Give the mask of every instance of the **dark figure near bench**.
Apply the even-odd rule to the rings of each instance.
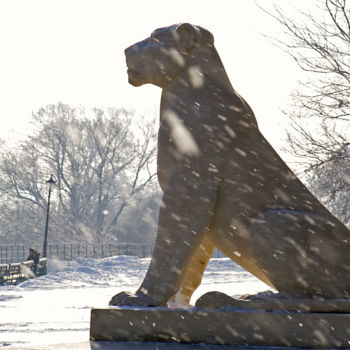
[[[248,104],[233,88],[214,45],[213,35],[203,28],[185,23],[155,30],[150,37],[133,45],[125,50],[129,81],[134,87],[149,83],[162,87],[158,144],[158,179],[163,192],[163,198],[160,210],[157,236],[150,266],[140,288],[134,293],[123,292],[113,297],[110,305],[166,305],[171,298],[177,296],[188,302],[193,292],[200,284],[204,270],[213,251],[216,246],[234,261],[273,288],[292,297],[315,298],[350,298],[350,231],[328,211],[308,190],[282,160],[260,132],[254,115]],[[239,50],[233,43],[232,50]]]
[[[40,253],[38,252],[34,249],[30,248],[29,250],[29,254],[26,260],[28,261],[32,260],[34,263],[34,272],[36,272],[38,264],[39,264],[40,257]]]

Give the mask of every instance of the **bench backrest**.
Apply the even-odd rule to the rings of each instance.
[[[10,275],[15,274],[19,274],[21,269],[21,264],[19,263],[13,263],[15,264],[10,264],[9,267],[9,273]]]
[[[29,267],[33,266],[34,265],[34,261],[33,260],[29,260],[29,261],[22,262],[21,264],[26,266]]]

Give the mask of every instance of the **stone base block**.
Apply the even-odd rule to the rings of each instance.
[[[350,348],[350,313],[331,313],[287,311],[239,310],[222,310],[148,308],[136,309],[115,307],[104,309],[92,309],[91,317],[90,339],[127,342],[167,342],[190,343],[225,344],[240,346],[264,346],[312,348]]]

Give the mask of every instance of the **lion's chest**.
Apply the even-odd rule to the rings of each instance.
[[[181,155],[176,146],[173,139],[170,126],[166,122],[162,121],[160,125],[158,135],[158,150],[157,163],[158,179],[161,186],[163,190],[165,187],[170,173],[176,169],[177,165],[181,160]]]

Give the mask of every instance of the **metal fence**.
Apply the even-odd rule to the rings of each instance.
[[[47,247],[47,258],[54,258],[67,261],[73,260],[79,257],[84,258],[93,258],[97,259],[102,258],[119,255],[126,255],[137,256],[142,258],[151,256],[153,247],[151,244],[104,244],[84,243],[80,244],[76,243],[62,243],[60,244],[49,244]],[[25,261],[29,253],[29,248],[33,248],[40,252],[42,251],[42,245],[33,244],[29,245],[22,244],[14,245],[0,245],[0,263],[12,263]]]
[[[114,256],[122,255],[137,256],[141,258],[150,257],[153,249],[153,244],[130,244],[122,243],[116,244],[74,243],[62,243],[60,244],[48,244],[47,249],[47,258],[53,258],[66,261],[70,261],[79,257],[82,258],[92,258],[96,259]],[[10,244],[0,245],[0,264],[6,264],[25,261],[29,253],[29,248],[33,248],[40,252],[42,251],[42,245],[34,244],[30,245],[26,244],[8,245]],[[220,257],[224,256],[218,249],[213,253],[213,257]]]

